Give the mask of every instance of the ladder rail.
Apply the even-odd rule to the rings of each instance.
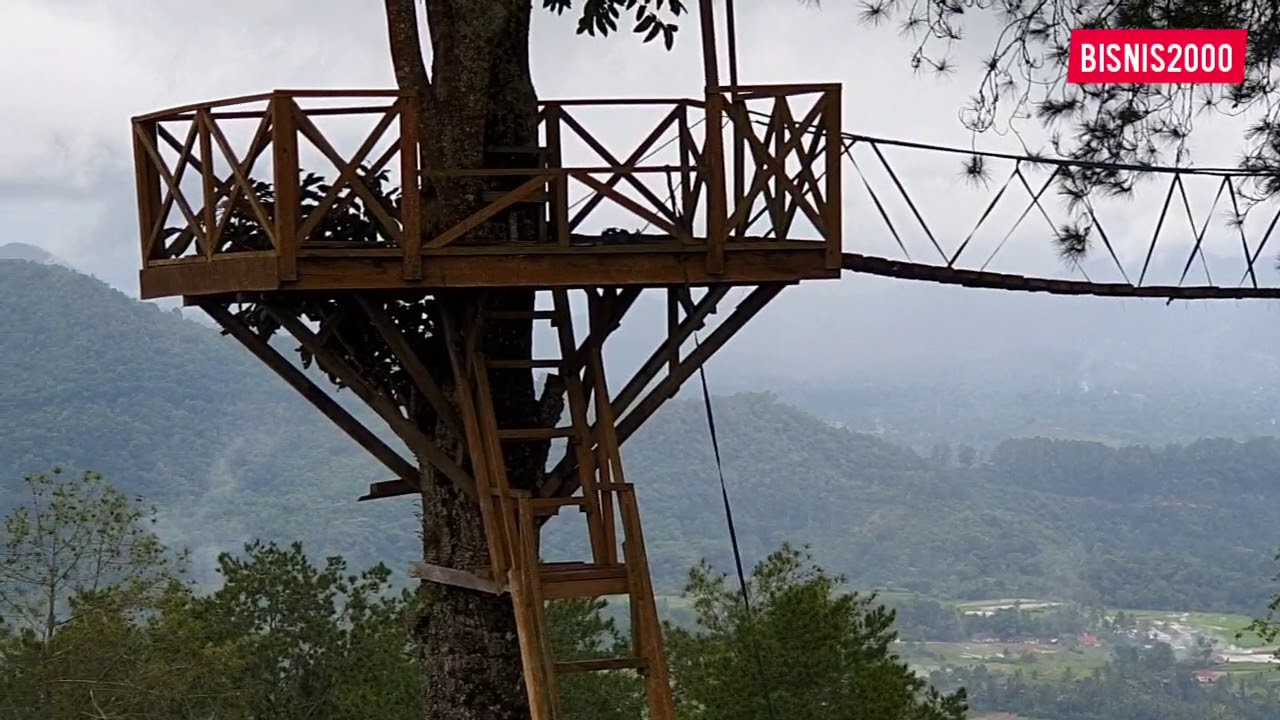
[[[558,720],[563,714],[559,676],[568,673],[633,670],[642,675],[648,720],[675,720],[674,703],[634,488],[626,481],[618,449],[616,418],[609,395],[602,354],[603,298],[588,291],[589,340],[579,346],[574,332],[568,290],[554,290],[552,310],[494,313],[500,319],[550,320],[555,328],[561,358],[531,361],[509,361],[487,358],[479,347],[486,320],[483,297],[464,320],[444,312],[443,322],[455,379],[457,401],[472,472],[476,478],[480,510],[489,551],[488,574],[498,592],[509,593],[515,615],[523,674],[532,720]],[[599,597],[627,595],[632,615],[631,656],[558,662],[554,655],[546,604],[557,599]],[[515,367],[557,367],[563,375],[569,418],[569,427],[507,428],[498,423],[489,371]],[[503,443],[548,442],[561,436],[574,446],[582,495],[569,498],[538,498],[529,490],[510,487]],[[591,562],[544,563],[540,555],[540,520],[575,505],[585,519],[591,550]],[[448,578],[448,572],[426,573],[436,578]]]

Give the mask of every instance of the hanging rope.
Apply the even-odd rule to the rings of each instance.
[[[749,631],[749,642],[766,706],[766,711],[770,720],[776,720],[770,687],[764,665],[756,633],[755,617],[753,612],[731,505],[727,489],[712,407],[704,365],[700,365],[698,370],[699,374],[706,418],[719,480],[724,510]],[[699,344],[698,337],[694,332],[695,347]]]

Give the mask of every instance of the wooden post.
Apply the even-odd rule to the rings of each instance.
[[[200,153],[200,167],[202,190],[202,218],[204,226],[202,254],[207,261],[211,261],[215,250],[217,227],[215,192],[216,175],[212,149],[211,127],[214,122],[208,109],[197,110],[193,122],[197,123]]]
[[[707,167],[707,239],[708,243],[707,272],[714,274],[723,274],[727,216],[723,138],[724,96],[720,87],[717,50],[715,40],[715,24],[712,0],[699,0],[705,83],[706,139],[704,150]]]
[[[422,256],[421,251],[423,227],[422,206],[420,188],[421,182],[419,164],[419,99],[416,93],[401,95],[398,101],[399,112],[401,179],[401,212],[403,267],[403,278],[408,281],[422,280]]]
[[[562,106],[556,103],[549,103],[546,107],[545,117],[547,142],[552,168],[559,171],[552,182],[550,217],[558,245],[566,248],[571,246],[570,224],[568,210],[569,204],[568,175],[563,172]]]
[[[842,155],[844,146],[842,124],[842,89],[840,85],[836,85],[825,91],[823,101],[825,105],[823,113],[825,140],[825,194],[826,206],[823,211],[826,247],[826,269],[836,270],[842,267],[843,238],[842,229],[843,218],[842,195]]]
[[[280,92],[274,92],[269,107],[272,119],[273,177],[276,200],[275,209],[275,225],[279,276],[282,281],[297,281],[298,224],[300,208],[300,183],[296,123],[294,115],[295,105],[293,98]]]
[[[161,219],[157,217],[159,211],[161,190],[159,175],[146,150],[148,141],[154,148],[158,139],[156,120],[135,120],[133,124],[134,133],[133,138],[134,162],[139,223],[142,240],[141,244],[142,266],[146,267],[156,254],[155,245],[162,243],[163,239],[153,239],[152,231]]]

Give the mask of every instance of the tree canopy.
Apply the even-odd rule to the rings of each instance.
[[[985,43],[981,77],[968,102],[959,110],[962,124],[973,133],[1011,133],[1020,138],[1026,120],[1034,120],[1049,132],[1049,148],[1024,146],[1032,156],[1049,154],[1080,162],[1062,170],[1056,180],[1062,194],[1078,202],[1094,191],[1123,196],[1131,193],[1144,165],[1185,165],[1192,161],[1189,142],[1196,125],[1208,115],[1244,116],[1248,121],[1238,164],[1255,174],[1238,189],[1247,201],[1241,213],[1280,190],[1280,97],[1276,93],[1275,69],[1280,59],[1280,9],[1273,2],[1180,0],[861,0],[862,18],[870,24],[892,24],[914,41],[909,63],[916,69],[945,75],[956,71],[955,50],[976,43]],[[1249,30],[1245,81],[1238,85],[1111,84],[1083,85],[1066,83],[1072,29],[1204,29],[1241,28]],[[1075,261],[1087,253],[1088,222],[1084,220],[1057,238],[1064,258]],[[965,172],[983,176],[982,163],[969,163]]]
[[[391,572],[381,564],[355,572],[337,555],[316,563],[297,543],[286,546],[255,541],[218,558],[220,583],[206,592],[172,574],[159,592],[137,594],[134,579],[154,574],[158,565],[154,554],[111,555],[116,572],[95,586],[78,585],[56,613],[57,624],[42,638],[25,626],[0,627],[0,715],[17,720],[68,720],[81,717],[197,720],[215,716],[232,720],[411,720],[430,708],[421,691],[421,677],[439,672],[439,660],[419,654],[410,632],[419,596],[391,586]],[[762,563],[751,583],[764,599],[758,625],[753,626],[775,656],[770,682],[786,710],[830,706],[826,713],[802,717],[848,717],[849,707],[872,708],[867,720],[961,720],[964,694],[935,694],[890,653],[893,615],[866,598],[835,592],[836,578],[803,564],[802,554],[785,548]],[[706,570],[697,570],[687,600],[699,609],[703,626],[693,630],[667,629],[684,673],[675,679],[696,703],[683,717],[743,717],[756,692],[738,659],[748,635],[731,593]],[[554,655],[564,661],[613,657],[625,652],[622,633],[599,600],[553,602],[549,615]],[[574,675],[561,686],[566,720],[630,720],[642,716],[643,698],[637,676],[628,672]],[[107,511],[86,514],[80,525],[93,537],[115,537],[132,527],[139,506],[91,475],[106,501],[82,504]],[[42,480],[53,496],[79,492],[78,482],[53,475]],[[8,522],[0,541],[13,548],[28,537],[17,522]],[[71,573],[81,560],[47,554],[53,572]],[[54,517],[40,507],[25,503],[9,517]],[[0,574],[0,593],[10,594],[24,579]],[[740,689],[742,698],[724,694],[726,686]],[[937,706],[946,712],[908,713]]]

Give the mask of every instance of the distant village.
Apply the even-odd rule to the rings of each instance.
[[[948,665],[987,664],[992,671],[1010,671],[1046,657],[1072,653],[1083,655],[1120,655],[1127,652],[1159,652],[1162,646],[1168,648],[1169,659],[1190,667],[1196,682],[1211,684],[1219,682],[1234,670],[1254,669],[1261,665],[1280,664],[1273,647],[1242,648],[1221,632],[1214,633],[1193,624],[1190,614],[1172,615],[1156,619],[1122,611],[1111,613],[1083,613],[1059,603],[1029,600],[1012,600],[963,606],[960,612],[967,618],[984,618],[964,626],[988,626],[989,630],[974,632],[960,642],[907,642],[909,656],[925,669]],[[1018,622],[1036,616],[1044,618],[1045,622]]]

